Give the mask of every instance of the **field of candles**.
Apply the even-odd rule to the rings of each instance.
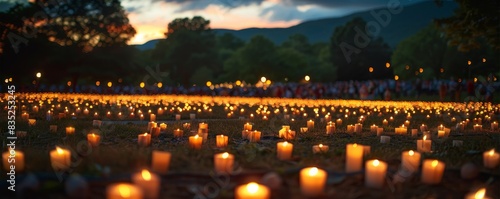
[[[1,185],[17,191],[1,190],[2,198],[244,198],[465,198],[500,198],[500,131],[498,127],[500,105],[480,102],[461,103],[406,101],[323,100],[165,95],[103,95],[48,93],[16,93],[12,95],[6,94],[1,98],[0,127],[3,133],[2,170]]]

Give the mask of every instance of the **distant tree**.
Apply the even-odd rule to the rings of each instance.
[[[394,73],[404,80],[418,78],[424,79],[456,77],[467,77],[470,69],[471,75],[484,75],[499,70],[500,65],[494,61],[498,59],[492,53],[493,51],[487,47],[481,49],[477,49],[466,53],[460,52],[455,48],[447,45],[448,41],[445,37],[443,33],[432,24],[413,35],[400,42],[392,55],[391,62],[394,69]],[[466,65],[468,60],[474,61],[474,65],[470,66]],[[482,64],[482,57],[489,61]]]
[[[456,46],[459,51],[465,52],[470,50],[480,48],[481,43],[492,46],[495,50],[500,50],[500,1],[496,0],[484,0],[480,1],[474,0],[455,0],[459,6],[455,13],[455,15],[450,17],[436,20],[436,24],[444,31],[449,40],[448,44],[452,46]],[[435,0],[439,5],[444,0]],[[481,40],[485,40],[487,42],[481,42]]]
[[[153,52],[153,58],[159,62],[161,67],[169,72],[171,79],[175,82],[188,87],[192,82],[190,81],[194,71],[196,71],[203,66],[217,74],[220,70],[218,62],[217,53],[215,48],[216,42],[216,38],[209,26],[209,21],[201,17],[197,16],[190,19],[188,18],[176,19],[168,24],[167,32],[165,33],[166,39],[159,42],[158,43]]]
[[[222,35],[217,37],[217,48],[220,49],[236,50],[245,45],[245,42],[241,39],[237,37],[230,33],[226,33]]]
[[[305,55],[310,55],[312,52],[311,46],[306,36],[302,34],[292,34],[284,43],[283,41],[282,47],[289,48],[293,49]]]
[[[358,17],[353,19],[342,26],[337,27],[332,34],[330,45],[330,52],[332,64],[337,67],[337,74],[338,80],[363,80],[377,78],[387,78],[392,76],[392,68],[386,68],[386,63],[390,57],[390,47],[385,43],[381,37],[377,37],[367,32],[366,23],[363,19]],[[373,67],[373,72],[369,72],[369,67]]]

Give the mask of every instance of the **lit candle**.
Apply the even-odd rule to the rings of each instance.
[[[177,129],[173,131],[173,134],[175,138],[178,138],[183,136],[183,130]]]
[[[333,134],[335,132],[336,128],[334,124],[332,123],[328,123],[326,126],[326,134]]]
[[[180,114],[176,114],[175,117],[175,118],[178,122],[181,118],[181,115]]]
[[[146,147],[150,145],[151,143],[151,134],[145,133],[143,134],[139,134],[138,137],[138,145],[141,146]]]
[[[308,122],[307,120],[307,125],[308,129],[313,129],[314,127],[314,121],[313,120],[309,120]]]
[[[65,170],[69,168],[70,166],[70,155],[71,155],[70,151],[56,146],[56,149],[55,149],[50,152],[51,164],[53,168],[57,171],[61,170]]]
[[[234,161],[234,155],[233,155],[226,152],[222,153],[219,153],[214,155],[214,168],[216,173],[221,174],[228,174],[232,173]]]
[[[150,131],[152,130],[150,129],[157,127],[157,123],[153,121],[149,121],[151,122],[148,122],[147,130]]]
[[[418,136],[418,129],[412,129],[411,132],[411,136],[414,137]]]
[[[355,129],[354,125],[349,124],[348,126],[347,124],[347,130],[346,128],[347,132],[348,133],[353,133]]]
[[[88,115],[89,113],[89,111],[86,107],[83,112],[85,114],[83,115]]]
[[[404,126],[409,126],[410,125],[410,121],[408,120],[407,120],[404,122]]]
[[[39,111],[39,107],[35,105],[35,107],[34,105],[32,109],[33,111],[33,112],[37,113]]]
[[[242,133],[242,138],[245,139],[249,139],[249,137],[248,137],[250,133],[250,131],[248,130],[243,130]]]
[[[186,129],[190,129],[191,125],[190,123],[183,123],[183,128]]]
[[[345,168],[347,173],[349,173],[361,171],[362,167],[363,149],[364,147],[355,143],[356,144],[347,144],[346,147],[346,166]]]
[[[29,117],[29,114],[27,113],[22,113],[21,118],[23,120],[28,121]]]
[[[342,124],[342,118],[341,120],[340,118],[336,120],[336,125],[340,127]]]
[[[202,136],[201,138],[198,134],[194,136],[190,136],[189,139],[189,144],[192,149],[201,149],[203,138]]]
[[[440,183],[442,178],[445,167],[444,163],[437,160],[432,160],[428,159],[423,162],[423,166],[422,170],[421,181],[426,184],[436,184]]]
[[[150,131],[150,134],[154,137],[158,137],[161,131],[161,128],[159,127],[152,127]]]
[[[422,140],[417,140],[417,151],[422,152],[430,152],[431,150],[432,142],[433,141],[425,139],[428,137],[425,134]]]
[[[491,123],[491,130],[497,130],[498,128],[498,123],[495,121]]]
[[[378,128],[378,125],[377,127],[374,123],[371,127],[370,125],[370,132],[372,133],[376,133]]]
[[[242,130],[246,130],[251,131],[252,129],[252,124],[248,123],[247,123],[245,124],[244,125],[244,129]]]
[[[150,121],[152,122],[156,120],[156,115],[154,114],[150,114]]]
[[[280,160],[287,160],[291,159],[292,156],[293,144],[289,143],[285,141],[286,142],[278,142],[277,145],[277,158]]]
[[[428,131],[427,130],[427,125],[423,124],[420,126],[421,133],[422,132]]]
[[[143,194],[141,189],[137,186],[127,183],[118,183],[116,184],[112,184],[107,187],[106,196],[107,199],[141,199],[143,198]]]
[[[482,125],[478,124],[475,124],[473,127],[474,131],[481,131],[482,129]]]
[[[49,121],[50,121],[52,117],[52,113],[49,109],[49,111],[47,111],[46,116],[46,120]]]
[[[319,169],[315,167],[311,167],[307,168],[303,168],[300,172],[300,185],[301,191],[303,195],[309,197],[313,197],[321,195],[324,191],[324,189],[327,177],[327,172],[321,169]]]
[[[217,135],[216,138],[216,145],[218,148],[222,148],[227,147],[228,141],[228,136],[222,135]]]
[[[488,197],[486,197],[486,188],[482,188],[480,189],[476,192],[474,192],[470,193],[465,196],[465,199],[491,199]]]
[[[145,169],[140,172],[133,175],[132,177],[132,181],[135,185],[141,189],[145,199],[154,199],[158,198],[160,185],[160,180],[159,176],[155,174],[148,171],[148,170]]]
[[[312,148],[314,154],[319,153],[323,153],[328,151],[329,150],[329,146],[328,145],[318,144],[319,145],[314,145]]]
[[[167,127],[167,124],[163,123],[161,123],[160,126],[161,131],[165,131]]]
[[[410,151],[403,151],[402,154],[402,158],[401,156],[402,161],[401,165],[404,170],[412,172],[412,173],[418,170],[420,166],[420,163],[421,155],[419,152],[415,152],[412,150],[408,150]]]
[[[497,167],[500,161],[500,154],[494,151],[496,150],[492,149],[483,153],[483,159],[484,167],[489,168],[493,168]]]
[[[365,186],[373,188],[382,188],[384,184],[387,170],[387,163],[376,159],[374,160],[370,160],[365,163]]]
[[[308,128],[306,127],[301,127],[300,130],[301,133],[306,133],[308,130]]]
[[[377,136],[381,136],[381,135],[383,132],[383,127],[378,127],[377,130]]]
[[[445,137],[445,133],[444,129],[442,130],[438,130],[438,138],[442,138]]]
[[[250,131],[248,135],[247,135],[250,142],[259,142],[261,137],[261,132],[256,130],[252,131]]]
[[[67,135],[71,135],[75,133],[75,128],[73,127],[66,127],[66,133]]]
[[[250,183],[238,186],[235,190],[235,199],[269,199],[270,197],[270,189],[267,187],[254,182],[250,182]]]
[[[208,123],[200,123],[199,125],[199,129],[208,129]]]
[[[161,174],[166,174],[169,168],[171,159],[171,153],[169,152],[163,151],[153,150],[152,155],[152,170]]]
[[[88,144],[92,146],[92,147],[96,147],[99,146],[100,142],[100,135],[97,135],[93,133],[89,134],[87,134],[87,136]]]
[[[2,154],[3,166],[6,171],[15,170],[16,172],[25,170],[24,169],[25,165],[24,153],[20,151],[16,150],[9,150],[3,153]],[[13,168],[13,169],[10,168],[14,167]]]
[[[363,132],[362,131],[362,124],[360,123],[356,123],[354,126],[354,132],[359,133]]]
[[[291,130],[289,130],[284,133],[284,137],[282,137],[286,140],[293,140],[295,138],[296,134],[296,132]]]
[[[384,119],[383,122],[382,122],[385,127],[386,125],[387,127],[388,123],[387,119]]]
[[[36,119],[28,119],[28,123],[30,126],[34,126],[36,123]]]

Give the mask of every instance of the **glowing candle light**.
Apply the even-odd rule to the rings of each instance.
[[[225,152],[223,153],[219,153],[214,155],[214,166],[215,172],[219,174],[224,173],[230,174],[233,170],[234,159],[234,155]]]
[[[421,157],[421,154],[412,150],[408,150],[410,151],[403,151],[402,154],[402,158],[401,156],[402,161],[401,166],[404,170],[412,172],[412,173],[417,171],[419,169]]]
[[[486,188],[482,188],[480,189],[475,192],[470,193],[466,195],[465,199],[491,199],[488,197],[486,197]]]
[[[109,199],[141,199],[143,198],[143,194],[141,189],[137,186],[127,183],[121,183],[117,184],[113,184],[108,186],[106,192],[106,198]]]
[[[161,174],[166,174],[169,168],[171,159],[171,154],[170,152],[154,150],[152,153],[152,170]]]
[[[278,142],[277,145],[277,158],[280,160],[287,160],[291,159],[292,156],[293,144],[289,143],[285,141],[286,142]]]
[[[148,171],[148,170],[145,169],[140,172],[133,175],[132,177],[132,181],[135,185],[141,189],[145,199],[154,199],[158,198],[160,185],[160,180],[159,176],[155,174]]]
[[[312,148],[314,154],[319,153],[323,153],[328,151],[329,150],[329,146],[328,145],[318,144],[319,145],[314,145]]]
[[[314,127],[314,121],[313,120],[309,120],[308,122],[307,120],[307,125],[308,129],[313,129]]]
[[[444,163],[437,160],[429,160],[429,159],[424,161],[422,170],[421,181],[426,184],[439,184],[441,181],[445,167]]]
[[[494,168],[498,166],[500,161],[500,154],[496,152],[495,153],[495,149],[492,149],[483,153],[483,161],[484,167],[489,168]]]
[[[2,157],[4,169],[5,171],[9,171],[14,170],[17,172],[23,171],[25,167],[25,162],[24,153],[18,150],[9,150],[3,153],[2,152]]]
[[[75,128],[73,127],[66,127],[66,135],[71,135],[75,133]]]
[[[387,163],[376,159],[374,160],[370,160],[365,163],[365,186],[373,188],[382,188],[385,181],[385,178],[387,170]]]
[[[267,187],[254,182],[250,182],[250,183],[243,185],[238,186],[235,190],[235,199],[269,199],[270,197],[270,189]]]
[[[69,169],[70,165],[70,155],[71,155],[70,151],[56,146],[56,149],[55,149],[50,152],[51,164],[53,168],[57,171]]]
[[[308,167],[310,168],[305,168],[300,171],[300,185],[301,191],[304,196],[311,197],[319,196],[319,195],[323,194],[325,185],[326,183],[327,176],[327,172],[321,169],[319,169],[315,167]]]
[[[143,134],[139,134],[138,137],[138,145],[143,147],[147,147],[148,146],[151,144],[151,134],[145,133]]]
[[[427,140],[427,136],[425,134],[422,140],[417,140],[417,151],[422,152],[430,152],[431,150],[432,142],[431,140]]]
[[[347,173],[349,173],[361,171],[362,167],[363,149],[364,147],[355,143],[353,144],[347,144],[346,147],[346,164],[345,169]]]
[[[198,134],[194,136],[190,136],[189,139],[189,144],[192,149],[201,149],[203,140],[203,137],[200,137]]]
[[[99,146],[100,142],[100,135],[97,135],[93,133],[89,134],[87,134],[87,138],[88,144],[92,146],[92,147],[96,147]]]
[[[228,141],[228,136],[222,135],[217,135],[216,138],[216,145],[218,148],[222,148],[227,147]]]

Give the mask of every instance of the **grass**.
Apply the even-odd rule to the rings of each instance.
[[[462,198],[468,192],[478,187],[488,187],[487,195],[494,198],[500,198],[500,191],[491,188],[499,185],[500,170],[482,168],[482,153],[493,148],[500,151],[500,131],[490,131],[486,115],[493,121],[498,118],[498,105],[484,104],[447,104],[433,103],[416,105],[411,109],[399,108],[395,101],[393,106],[381,107],[376,111],[368,105],[355,106],[351,105],[316,105],[306,106],[290,104],[285,106],[263,104],[263,106],[240,103],[209,105],[213,112],[203,110],[202,102],[182,103],[187,101],[165,104],[132,103],[136,113],[138,109],[144,111],[167,107],[165,113],[157,116],[157,121],[168,123],[168,129],[158,137],[153,138],[151,147],[138,147],[137,136],[147,130],[147,121],[141,121],[137,118],[119,118],[115,115],[121,111],[123,115],[129,115],[130,108],[113,104],[97,103],[91,100],[79,100],[79,104],[94,104],[92,112],[98,112],[105,124],[99,128],[92,126],[93,115],[79,114],[76,120],[72,118],[45,120],[45,114],[49,105],[43,106],[37,114],[28,108],[41,101],[21,99],[16,104],[30,113],[30,117],[38,119],[35,126],[30,126],[18,117],[15,129],[27,131],[27,136],[16,140],[16,148],[25,153],[26,169],[18,175],[20,181],[31,173],[37,176],[40,185],[36,191],[23,190],[26,198],[36,197],[65,198],[64,185],[67,175],[60,181],[51,167],[49,153],[56,145],[71,149],[74,155],[72,170],[65,174],[80,174],[89,182],[89,198],[103,198],[106,186],[111,183],[130,181],[129,175],[150,166],[152,150],[164,150],[173,153],[169,173],[162,176],[162,198],[194,198],[201,195],[207,198],[233,198],[233,187],[251,180],[262,181],[262,177],[269,173],[277,173],[282,182],[272,189],[273,198],[302,198],[298,182],[298,172],[302,167],[314,166],[327,170],[329,177],[324,198]],[[392,185],[388,183],[380,190],[365,188],[362,174],[345,174],[345,144],[356,143],[371,146],[371,153],[365,156],[363,160],[378,159],[389,163],[388,180],[398,170],[402,150],[416,149],[416,140],[421,138],[421,133],[416,137],[394,134],[394,128],[407,120],[405,110],[412,113],[410,128],[416,128],[425,122],[433,135],[433,152],[423,154],[423,159],[434,158],[446,163],[446,172],[442,184],[431,186],[420,183],[418,174],[410,178],[406,182]],[[226,151],[235,155],[237,174],[231,176],[227,183],[220,183],[210,175],[213,171],[213,154]],[[290,125],[292,130],[297,130],[297,138],[289,141],[294,144],[292,161],[281,161],[276,158],[276,143],[283,140],[276,135],[282,125]],[[451,122],[452,117],[464,121],[467,107],[471,122],[474,118],[483,118],[483,132],[472,132],[472,121],[465,132],[453,130],[448,138],[436,138],[437,126],[441,124],[447,127],[454,127],[457,122]],[[188,148],[187,138],[197,127],[199,122],[206,122],[209,126],[209,138],[200,151]],[[263,132],[261,142],[251,143],[240,137],[245,122],[253,122],[253,128]],[[384,127],[384,134],[392,137],[390,143],[381,145],[379,137],[368,131],[371,124],[382,126],[382,120],[393,116],[395,120]],[[479,166],[480,175],[472,180],[460,179],[459,169],[469,161]],[[329,111],[333,119],[342,118],[343,123],[333,135],[325,135],[326,122],[321,119]],[[101,134],[101,145],[96,148],[87,148],[85,135],[91,132]],[[364,116],[363,133],[345,133],[346,125],[357,123],[360,115]],[[70,113],[75,111],[75,104],[69,100],[53,101],[55,112],[68,108]],[[219,133],[230,137],[228,147],[224,149],[215,148],[215,137]],[[183,122],[191,122],[191,129],[184,129],[184,138],[173,138],[172,129],[182,128]],[[322,154],[312,154],[312,146],[320,143],[330,146],[329,152]],[[300,127],[304,127],[309,119],[315,119],[315,128],[305,133],[299,133]],[[66,126],[75,126],[76,134],[67,136],[64,132]],[[174,121],[179,107],[186,108],[181,114],[184,121]],[[266,106],[270,113],[268,120],[262,120],[258,112],[264,112]],[[463,147],[452,147],[452,140],[464,140]],[[58,125],[58,131],[54,133],[49,132],[49,125]],[[284,119],[284,106],[294,121]],[[1,119],[0,126],[6,132],[7,120]],[[189,120],[189,113],[197,112],[197,120]],[[232,118],[227,118],[227,114],[232,111],[229,107],[233,107]],[[113,117],[105,117],[107,111],[112,111]],[[7,196],[14,197],[11,192],[3,191]],[[7,118],[6,113],[2,111],[0,118]],[[247,119],[252,112],[256,119]],[[345,109],[349,110],[347,119]],[[215,182],[216,188],[210,188]],[[199,113],[195,108],[202,109]]]

